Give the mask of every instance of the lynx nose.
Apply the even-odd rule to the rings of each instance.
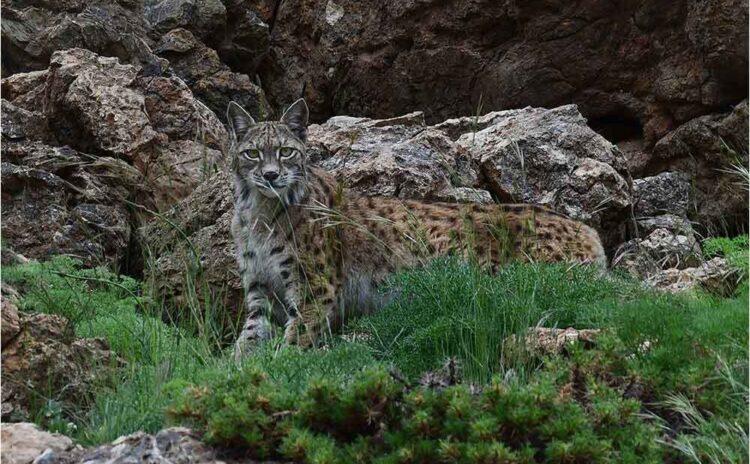
[[[280,174],[276,171],[267,171],[269,172],[265,172],[262,174],[264,179],[270,182],[272,182],[278,178]]]

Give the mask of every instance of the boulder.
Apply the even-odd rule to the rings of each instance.
[[[68,321],[61,316],[44,314],[20,314],[19,323],[20,328],[15,337],[2,347],[2,422],[29,420],[29,410],[32,403],[38,399],[39,392],[44,392],[45,397],[60,404],[65,418],[80,417],[91,403],[93,387],[110,381],[109,367],[117,363],[117,359],[103,339],[78,339],[74,337]]]
[[[640,236],[647,236],[658,229],[664,229],[669,231],[676,235],[682,235],[690,238],[694,238],[695,233],[689,220],[682,217],[671,214],[660,214],[662,215],[639,217],[636,218],[637,230]]]
[[[475,122],[470,118],[447,121],[435,127],[446,127],[453,136],[463,132],[457,139],[458,145],[468,152],[478,167],[481,185],[503,202],[520,202],[544,205],[598,229],[606,248],[621,242],[625,232],[624,222],[631,200],[626,171],[617,148],[601,136],[592,131],[574,104],[552,109],[529,108],[492,113]]]
[[[657,175],[633,180],[633,191],[634,213],[637,218],[650,217],[667,214],[685,218],[687,217],[690,204],[690,179],[688,175],[678,172],[663,172]]]
[[[268,54],[270,43],[270,27],[260,16],[257,12],[252,9],[245,0],[223,0],[227,10],[227,24],[224,39],[215,47],[223,62],[230,66],[234,70],[252,76],[256,74],[257,69],[261,62]]]
[[[2,59],[3,75],[46,68],[52,55],[55,51],[76,47],[84,48],[103,56],[117,57],[124,62],[143,65],[159,72],[161,64],[150,51],[151,41],[148,34],[148,25],[138,3],[130,0],[112,1],[97,0],[93,1],[72,0],[30,3],[22,0],[10,0],[3,3],[2,42],[4,52]]]
[[[50,125],[61,141],[83,151],[133,159],[141,149],[157,142],[158,134],[152,127],[145,109],[144,95],[135,88],[136,77],[139,70],[136,66],[120,64],[117,59],[99,56],[88,50],[76,48],[53,53],[46,83],[45,100],[45,114]]]
[[[76,257],[88,265],[108,265],[118,268],[126,258],[131,237],[131,214],[126,203],[128,199],[137,200],[143,176],[126,162],[108,157],[96,157],[85,155],[67,147],[52,147],[39,142],[2,143],[2,232],[5,245],[31,258],[46,259],[59,253]]]
[[[646,283],[655,288],[672,293],[701,289],[710,293],[725,297],[731,296],[741,280],[742,274],[738,269],[731,267],[725,259],[716,257],[697,266],[683,269],[667,269],[657,273],[648,278]]]
[[[163,463],[220,464],[226,462],[255,462],[244,460],[238,461],[230,460],[226,461],[218,459],[214,450],[200,442],[196,434],[188,429],[180,427],[174,427],[162,430],[154,434],[147,434],[143,432],[137,432],[130,435],[120,437],[111,443],[97,447],[84,450],[77,449],[61,453],[57,456],[60,462],[88,464],[127,463],[133,462]]]
[[[41,430],[34,424],[26,422],[19,423],[4,423],[0,425],[0,459],[6,464],[36,464],[42,462],[56,462],[49,459],[53,456],[58,456],[67,451],[72,451],[76,449],[71,439],[66,436]],[[39,459],[43,454],[46,460]]]
[[[155,218],[146,223],[139,231],[140,241],[150,252],[150,260],[144,268],[146,279],[153,283],[154,297],[158,300],[169,300],[168,306],[184,308],[195,302],[192,298],[210,298],[212,304],[228,309],[232,315],[241,310],[242,290],[234,254],[234,245],[230,230],[234,203],[232,177],[224,171],[220,171],[199,186],[187,197],[174,206],[167,214],[166,220]],[[191,288],[198,289],[193,294]]]
[[[235,73],[221,61],[217,52],[202,43],[187,29],[173,29],[161,38],[155,49],[156,53],[169,61],[170,69],[183,80],[192,89],[192,93],[223,119],[230,101],[235,101],[252,114],[256,119],[265,120],[268,116],[270,111],[263,92],[258,86],[252,83],[247,75]]]
[[[744,100],[733,108],[731,112],[701,116],[682,125],[658,141],[653,150],[652,170],[667,169],[686,173],[689,177],[691,205],[690,218],[699,225],[703,233],[720,230],[724,235],[747,230],[748,220],[747,178],[742,173],[742,168],[747,169],[748,161],[748,101]]]
[[[28,110],[2,99],[0,105],[2,105],[2,111],[0,114],[0,133],[2,133],[2,138],[7,141],[18,141],[26,139],[47,141],[48,142],[54,143],[55,137],[48,128],[46,119],[43,114],[38,111]]]
[[[226,8],[220,0],[146,0],[144,11],[145,17],[152,29],[157,33],[166,33],[177,28],[184,28],[188,29],[203,39],[208,39],[218,31],[222,31],[226,25]]]
[[[683,235],[665,229],[657,228],[643,239],[633,239],[621,245],[615,254],[613,261],[613,266],[623,268],[633,276],[643,279],[647,278],[663,270],[672,268],[681,269],[701,264],[701,250],[693,235]]]
[[[461,199],[477,202],[487,202],[491,198],[486,191],[471,189],[477,185],[477,176],[467,152],[440,131],[425,125],[422,113],[413,113],[388,120],[377,120],[341,116],[332,118],[322,125],[314,125],[309,128],[308,137],[311,156],[319,161],[319,165],[332,173],[350,189],[366,196],[392,196],[400,198],[426,199],[436,201],[457,201]]]
[[[217,116],[196,98],[184,82],[176,77],[144,75],[140,66],[120,63],[116,58],[102,57],[82,48],[54,52],[49,70],[11,76],[2,81],[3,92],[11,101],[4,101],[1,119],[3,167],[3,238],[18,252],[39,259],[62,253],[79,257],[88,265],[107,264],[122,269],[131,251],[131,230],[137,227],[146,210],[164,210],[191,192],[197,184],[210,176],[224,161],[221,153],[227,141],[227,133]]]

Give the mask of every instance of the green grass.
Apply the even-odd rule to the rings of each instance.
[[[236,368],[219,336],[220,331],[208,330],[210,315],[198,321],[183,317],[179,326],[162,321],[163,310],[143,295],[139,283],[129,277],[117,276],[104,269],[81,269],[77,261],[60,256],[50,262],[4,267],[3,280],[17,288],[22,295],[21,311],[63,315],[71,321],[77,337],[103,337],[126,364],[96,391],[93,404],[85,415],[58,410],[60,405],[53,396],[45,397],[31,414],[45,427],[70,434],[83,444],[100,444],[138,430],[154,432],[164,426],[164,409],[171,400],[175,384],[198,381],[213,372],[230,372]],[[367,364],[377,364],[368,347],[354,344],[342,344],[336,349],[318,353],[305,353],[295,347],[282,347],[275,341],[261,347],[253,358],[252,363],[264,369],[272,379],[291,391],[301,391],[311,376],[323,375],[333,379],[343,379]]]
[[[733,238],[723,237],[717,237],[704,240],[702,244],[704,256],[707,258],[712,258],[717,256],[725,258],[729,264],[736,268],[742,270],[747,276],[749,258],[748,253],[750,246],[748,235],[741,235]]]
[[[511,265],[494,277],[454,260],[441,260],[423,269],[400,273],[390,282],[400,295],[383,311],[350,323],[345,332],[367,335],[355,343],[336,338],[325,349],[305,351],[280,345],[278,339],[264,344],[240,367],[234,365],[210,314],[175,325],[161,320],[168,312],[148,300],[138,282],[100,270],[82,270],[70,259],[58,258],[49,263],[6,267],[2,278],[22,291],[22,310],[61,314],[72,320],[77,336],[103,336],[127,363],[110,382],[94,391],[95,401],[87,413],[65,418],[77,426],[72,435],[83,444],[98,444],[137,430],[155,431],[167,424],[166,410],[171,407],[171,420],[196,426],[210,442],[252,450],[253,456],[324,462],[642,462],[670,459],[679,462],[747,462],[747,362],[748,292],[746,282],[733,298],[722,299],[699,293],[680,296],[656,293],[620,276],[601,276],[590,268],[555,265]],[[606,329],[600,343],[592,350],[573,349],[568,356],[543,357],[504,346],[505,339],[536,325]],[[389,369],[398,369],[410,383],[427,371],[440,367],[449,356],[458,360],[464,381],[486,391],[472,396],[466,387],[452,387],[442,393],[417,388],[406,391]],[[705,246],[706,253],[725,256],[746,252],[746,238]],[[51,428],[63,422],[37,410],[38,421]],[[486,395],[495,390],[504,408],[494,409]],[[388,428],[374,430],[372,413]]]

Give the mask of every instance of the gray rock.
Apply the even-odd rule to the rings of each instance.
[[[684,269],[667,269],[653,275],[646,281],[649,285],[658,289],[673,293],[702,289],[710,293],[726,297],[731,295],[737,287],[741,279],[741,272],[737,269],[731,267],[725,259],[717,257],[703,263],[698,266]]]
[[[747,0],[654,0],[647,2],[626,2],[613,9],[608,2],[513,2],[467,1],[439,2],[387,0],[376,2],[350,0],[286,0],[276,16],[270,2],[260,2],[259,14],[274,28],[270,55],[259,71],[270,99],[277,105],[295,100],[306,81],[308,101],[315,116],[321,119],[337,114],[354,114],[385,118],[419,109],[424,110],[429,124],[459,115],[482,113],[482,108],[507,109],[529,105],[548,108],[574,102],[597,130],[613,141],[644,138],[648,147],[677,125],[747,97],[748,70]]]
[[[655,229],[644,239],[633,239],[620,246],[615,255],[613,266],[623,268],[631,274],[639,278],[645,279],[665,269],[671,268],[682,269],[700,264],[701,260],[701,250],[694,237],[677,234],[665,229]]]
[[[123,65],[115,58],[101,57],[90,51],[78,48],[53,53],[46,85],[45,112],[51,127],[60,137],[60,141],[82,150],[96,153],[100,152],[132,159],[138,151],[157,141],[158,134],[153,130],[145,109],[143,93],[134,88],[138,68],[131,65]]]
[[[144,269],[146,279],[154,283],[154,297],[167,299],[179,310],[195,302],[192,292],[186,286],[186,275],[190,278],[191,285],[198,289],[197,296],[205,304],[204,297],[209,296],[212,304],[228,309],[232,318],[242,309],[242,289],[234,255],[234,245],[230,230],[234,203],[232,178],[224,171],[220,171],[201,184],[187,197],[175,205],[167,214],[167,218],[175,227],[158,218],[153,218],[139,230],[139,240],[151,253],[151,261]]]
[[[390,196],[433,200],[460,199],[486,201],[489,196],[485,191],[472,198],[466,195],[469,191],[456,189],[475,186],[478,178],[465,151],[442,133],[425,125],[421,113],[412,114],[386,120],[373,120],[365,118],[336,117],[319,126],[314,125],[309,128],[308,138],[313,156],[320,158],[320,166],[331,172],[346,186],[359,193],[370,196]]]
[[[188,429],[180,427],[173,427],[151,434],[140,432],[121,437],[109,444],[88,450],[65,453],[61,453],[60,457],[64,462],[94,464],[125,463],[139,463],[146,462],[154,464],[188,463],[195,464],[224,464],[223,460],[218,460],[214,451],[199,441],[194,433]]]
[[[222,61],[226,63],[234,70],[250,75],[255,75],[261,60],[268,55],[270,44],[270,27],[258,14],[247,6],[247,2],[240,0],[224,0],[227,8],[227,22],[226,35],[217,49]]]
[[[17,141],[26,139],[37,140],[45,140],[49,141],[54,140],[54,135],[50,133],[46,123],[46,118],[40,112],[27,110],[7,101],[8,100],[2,99],[2,113],[0,113],[0,131],[4,140]]]
[[[694,237],[694,231],[690,222],[685,218],[670,214],[665,214],[661,215],[636,218],[636,222],[638,227],[638,233],[642,236],[647,236],[657,229],[665,229],[677,235],[683,235],[687,237]]]
[[[147,0],[145,7],[145,17],[152,28],[159,33],[164,33],[177,28],[186,28],[202,38],[208,38],[213,34],[224,30],[226,22],[226,8],[220,0]]]
[[[620,242],[624,232],[623,219],[631,202],[621,158],[616,147],[590,129],[574,104],[552,109],[529,108],[493,113],[479,119],[477,126],[484,129],[462,133],[456,142],[467,151],[478,167],[482,185],[503,202],[520,202],[542,204],[598,229],[606,247]],[[446,127],[453,136],[459,132],[476,126],[470,117],[447,122],[436,127]]]
[[[637,218],[669,214],[681,217],[687,217],[690,203],[690,179],[688,175],[678,172],[664,172],[655,176],[633,180],[634,212]]]
[[[242,106],[258,120],[266,120],[270,111],[262,89],[250,81],[247,75],[232,72],[228,66],[222,63],[216,51],[199,42],[192,33],[185,29],[173,29],[161,38],[155,49],[158,55],[169,60],[170,67],[192,90],[195,95],[223,120],[229,102],[234,101]]]
[[[116,57],[126,62],[159,69],[160,64],[149,51],[150,43],[147,24],[136,2],[121,1],[117,2],[69,0],[50,2],[37,2],[32,6],[21,0],[11,0],[3,5],[4,15],[2,24],[3,54],[2,61],[4,74],[37,70],[47,67],[50,57],[55,51],[76,47],[84,48],[101,55]]]
[[[116,267],[125,259],[131,235],[130,211],[124,201],[129,198],[137,200],[143,179],[138,171],[123,161],[112,158],[87,156],[67,147],[57,148],[36,142],[2,143],[2,194],[3,198],[2,219],[2,232],[5,245],[31,258],[46,259],[51,255],[66,254],[77,257],[89,265],[110,265]]]
[[[28,111],[40,111],[39,102],[43,99],[49,70],[45,69],[44,70],[25,73],[17,73],[2,79],[2,90],[3,98]]]
[[[725,234],[737,231],[747,230],[748,221],[747,180],[736,167],[748,167],[748,102],[745,100],[735,106],[731,112],[698,117],[682,125],[658,141],[654,148],[652,164],[661,170],[666,166],[671,170],[684,172],[689,175],[691,187],[691,204],[690,218],[699,225],[702,232],[712,232],[717,230]]]
[[[41,430],[34,424],[24,422],[19,423],[4,423],[0,425],[0,459],[7,464],[40,464],[51,457],[74,449],[73,441],[66,436]]]

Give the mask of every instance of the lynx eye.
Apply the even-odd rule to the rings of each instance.
[[[256,149],[249,149],[244,151],[243,152],[243,156],[249,160],[254,161],[258,160],[260,157],[260,150]]]
[[[283,147],[279,148],[279,156],[283,159],[288,159],[294,156],[295,155],[297,150],[293,148],[289,147]]]

